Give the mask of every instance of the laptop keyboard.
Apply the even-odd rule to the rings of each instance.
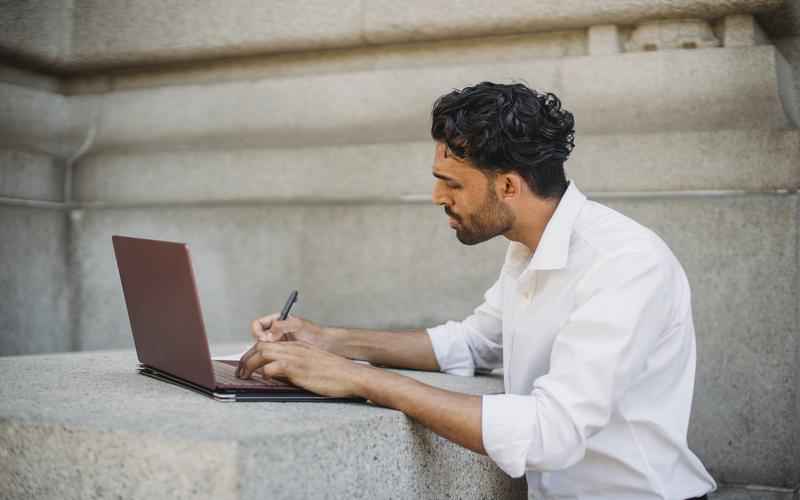
[[[235,374],[238,363],[234,361],[212,361],[212,365],[216,384],[219,387],[239,389],[241,388],[248,389],[281,388],[284,389],[298,389],[298,387],[288,383],[272,378],[265,378],[260,372],[253,372],[250,379],[238,379]]]

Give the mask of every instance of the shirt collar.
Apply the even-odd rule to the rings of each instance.
[[[571,181],[547,225],[537,248],[532,257],[530,252],[526,246],[518,242],[511,242],[506,254],[504,270],[514,275],[519,276],[525,268],[536,270],[552,270],[565,268],[568,258],[570,241],[574,225],[580,211],[586,201],[586,197],[577,187],[575,183]]]

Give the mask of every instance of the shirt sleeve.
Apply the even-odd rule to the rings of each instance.
[[[643,369],[648,353],[668,324],[671,310],[673,288],[670,282],[670,264],[653,254],[633,254],[629,252],[603,260],[586,273],[576,290],[576,307],[554,340],[549,372],[535,381],[530,395],[485,395],[482,404],[482,438],[487,453],[499,467],[512,477],[521,477],[527,469],[543,471],[565,469],[584,457],[587,438],[598,432],[609,422],[613,406]]]
[[[488,371],[501,366],[502,362],[502,303],[501,278],[484,294],[484,302],[474,310],[473,314],[462,321],[450,321],[427,330],[441,371],[454,375],[471,376],[477,371]]]

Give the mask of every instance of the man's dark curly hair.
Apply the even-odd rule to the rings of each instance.
[[[433,106],[431,134],[434,140],[444,143],[453,155],[467,160],[486,173],[514,171],[521,175],[534,193],[543,198],[561,197],[568,186],[563,166],[574,146],[574,116],[562,108],[560,100],[552,93],[541,94],[521,84],[499,84],[483,82],[476,85],[453,91],[438,98]]]

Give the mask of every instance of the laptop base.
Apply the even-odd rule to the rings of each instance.
[[[221,402],[358,402],[363,403],[367,401],[362,398],[345,398],[325,396],[306,391],[261,391],[225,390],[219,389],[211,390],[144,364],[139,364],[137,370],[142,375],[194,391]]]

